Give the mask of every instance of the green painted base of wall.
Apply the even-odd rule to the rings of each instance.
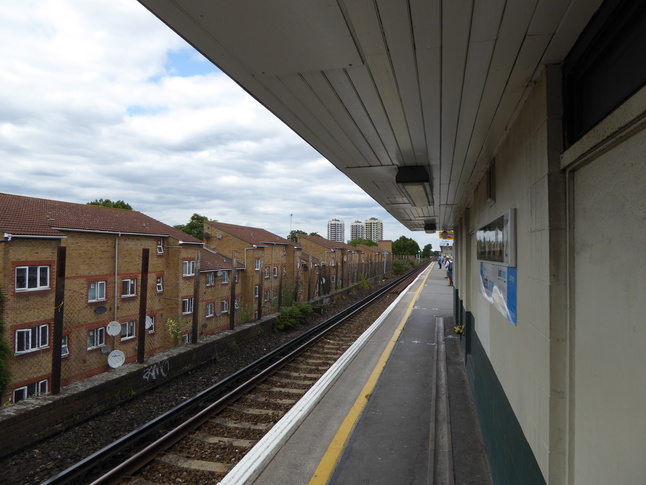
[[[546,485],[545,480],[517,419],[474,328],[474,319],[472,314],[464,310],[460,301],[455,315],[465,324],[465,336],[461,338],[462,348],[466,357],[466,368],[474,399],[492,475],[495,485]]]

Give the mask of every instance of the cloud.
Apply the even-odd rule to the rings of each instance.
[[[1,192],[83,203],[99,198],[127,201],[136,209],[170,225],[186,223],[194,212],[225,222],[263,227],[282,236],[292,228],[326,235],[327,220],[336,217],[350,222],[375,216],[384,220],[387,238],[395,238],[404,233],[424,246],[427,235],[409,232],[324,158],[138,3],[132,0],[0,0],[0,137],[0,159],[2,163]]]

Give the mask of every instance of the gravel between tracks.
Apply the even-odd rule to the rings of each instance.
[[[139,396],[103,414],[52,437],[2,461],[2,483],[29,484],[39,484],[58,473],[168,410],[207,387],[256,360],[267,353],[367,295],[367,292],[358,292],[353,296],[327,307],[325,315],[313,317],[307,323],[287,332],[265,334],[261,337],[249,343],[240,351],[220,359],[215,363],[202,366],[169,382],[162,386]],[[380,306],[366,316],[374,321],[384,309]]]

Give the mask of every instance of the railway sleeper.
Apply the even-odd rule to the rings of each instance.
[[[191,459],[178,455],[168,453],[163,455],[158,456],[156,460],[176,467],[198,471],[205,471],[215,473],[226,473],[231,470],[232,465],[222,463],[206,461],[204,460]]]
[[[205,443],[212,444],[216,444],[229,445],[237,448],[241,448],[248,449],[253,447],[257,442],[257,440],[252,440],[233,438],[218,436],[214,436],[204,432],[196,431],[190,437],[194,439]]]
[[[240,422],[220,417],[215,417],[208,420],[213,424],[220,425],[228,428],[243,429],[251,429],[255,430],[268,431],[272,427],[274,423],[262,423]]]

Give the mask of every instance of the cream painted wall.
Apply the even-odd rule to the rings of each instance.
[[[597,483],[643,484],[645,479],[644,449],[646,445],[646,353],[646,194],[646,165],[643,148],[646,144],[646,132],[643,128],[574,172],[574,229],[573,238],[574,278],[573,399],[572,403],[573,429],[572,477],[574,485]]]
[[[476,324],[476,331],[504,389],[544,475],[548,476],[549,447],[550,371],[550,255],[548,199],[549,168],[548,141],[547,75],[543,73],[526,101],[508,135],[496,152],[496,203],[487,202],[483,183],[478,187],[469,210],[470,234],[511,208],[516,209],[517,257],[517,305],[518,325],[514,325],[479,294],[479,284],[471,284],[468,299],[471,303],[467,309],[473,312]],[[479,281],[480,263],[473,258],[469,277],[474,283]],[[475,259],[475,238],[471,235],[468,239],[471,246],[471,253]]]

